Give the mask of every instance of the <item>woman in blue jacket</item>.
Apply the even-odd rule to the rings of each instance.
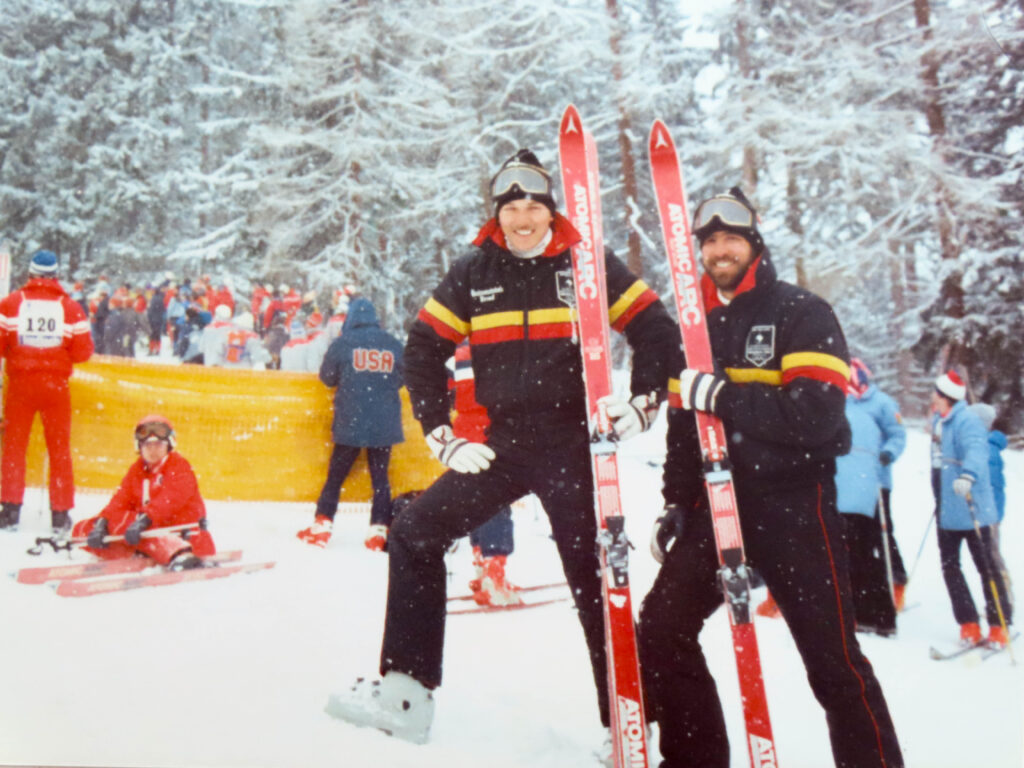
[[[330,538],[342,486],[361,450],[366,448],[373,493],[369,531],[364,543],[368,549],[379,551],[385,549],[393,514],[391,492],[388,475],[391,446],[404,441],[401,418],[402,355],[404,345],[395,337],[381,329],[372,302],[359,296],[352,300],[341,334],[328,348],[319,371],[320,380],[329,387],[336,387],[332,436],[334,443],[326,480],[317,503],[314,524],[296,534],[301,540],[325,548]]]
[[[987,431],[979,418],[965,403],[966,388],[959,376],[951,371],[939,377],[932,399],[933,474],[937,471],[938,507],[938,538],[943,575],[950,597],[956,621],[961,625],[961,641],[974,644],[982,642],[978,613],[960,566],[960,545],[965,539],[981,579],[986,605],[986,616],[990,630],[988,642],[1004,646],[1009,641],[998,610],[1001,606],[1006,625],[1012,623],[1011,608],[1001,574],[991,568],[992,526],[999,521],[990,480]],[[997,607],[990,585],[995,582],[999,603]]]
[[[850,557],[850,575],[853,588],[857,629],[888,636],[896,633],[896,610],[883,548],[878,503],[884,487],[891,486],[891,464],[904,450],[906,437],[895,403],[870,382],[868,369],[855,358],[851,363],[851,378],[845,406],[845,414],[851,428],[852,438],[850,453],[836,459],[837,508],[843,515],[845,537]],[[895,558],[893,562],[894,581],[898,581]],[[905,571],[900,570],[902,585],[906,582]]]

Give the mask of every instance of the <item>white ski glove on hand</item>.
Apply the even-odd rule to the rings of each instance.
[[[971,476],[964,474],[953,480],[952,486],[953,491],[958,495],[966,499],[970,496],[974,480]]]
[[[627,440],[649,429],[657,415],[659,406],[656,395],[638,395],[627,402],[612,395],[603,396],[598,402],[604,406],[610,421],[614,435],[619,440]]]
[[[437,459],[447,467],[457,472],[474,474],[487,470],[496,456],[493,450],[484,443],[472,442],[464,438],[456,438],[450,425],[442,425],[432,430],[426,437],[426,442]]]
[[[682,407],[687,410],[696,410],[714,413],[719,393],[727,382],[726,378],[718,374],[707,373],[687,368],[682,371],[679,377]]]

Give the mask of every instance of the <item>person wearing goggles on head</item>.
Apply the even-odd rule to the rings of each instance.
[[[30,278],[21,289],[12,292],[0,301],[0,359],[5,365],[6,380],[3,402],[2,464],[0,468],[0,529],[14,530],[18,526],[25,488],[26,454],[33,422],[38,412],[42,421],[49,463],[49,497],[53,533],[65,537],[71,526],[70,510],[74,507],[74,480],[70,441],[72,410],[68,383],[74,364],[86,361],[94,351],[89,322],[81,306],[66,293],[58,281],[59,262],[52,251],[40,250],[33,255],[28,268]]]
[[[139,457],[130,467],[112,498],[99,515],[76,523],[72,536],[88,539],[85,549],[104,559],[124,558],[138,553],[152,558],[156,563],[177,570],[201,567],[203,558],[215,554],[214,542],[207,529],[205,505],[194,473],[188,461],[176,449],[175,432],[170,422],[161,415],[151,415],[140,420],[134,430],[134,445]],[[164,533],[160,529],[194,523],[194,528]],[[105,540],[111,536],[124,536],[116,541]]]
[[[815,294],[779,279],[757,225],[756,211],[738,187],[701,203],[693,221],[704,270],[701,286],[715,368],[712,373],[689,368],[680,360],[680,376],[670,383],[667,443],[663,480],[665,510],[652,531],[652,554],[663,564],[641,608],[639,631],[641,665],[652,719],[659,721],[662,768],[698,765],[708,768],[728,768],[730,752],[720,700],[697,638],[706,620],[724,602],[712,524],[707,505],[703,462],[693,410],[714,414],[724,421],[747,561],[762,576],[784,617],[806,668],[812,691],[826,713],[835,765],[898,768],[904,763],[882,689],[854,634],[855,614],[834,480],[836,459],[850,449],[850,428],[844,410],[850,361],[843,333],[830,305]]]
[[[327,712],[349,722],[379,728],[411,741],[426,741],[433,715],[432,690],[441,685],[446,583],[444,556],[448,546],[491,518],[498,509],[532,492],[540,499],[549,518],[560,558],[577,606],[593,670],[602,721],[608,723],[607,677],[590,451],[570,248],[582,239],[569,221],[557,211],[550,176],[532,152],[523,148],[506,161],[492,179],[490,189],[494,215],[479,232],[472,250],[453,264],[412,324],[405,349],[406,381],[413,408],[435,457],[449,470],[397,516],[390,532],[388,600],[380,665],[381,681],[362,680],[346,693],[330,697]],[[624,335],[632,350],[632,402],[614,399],[606,406],[620,440],[643,431],[652,421],[668,381],[670,350],[678,345],[678,332],[657,295],[610,252],[606,257],[609,324]],[[446,362],[467,337],[471,345],[476,400],[486,411],[491,422],[483,440],[455,435],[450,421]]]

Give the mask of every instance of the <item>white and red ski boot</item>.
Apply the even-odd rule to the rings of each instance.
[[[297,537],[309,544],[325,549],[331,537],[333,527],[333,523],[332,519],[322,515],[317,515],[312,526],[298,532]]]
[[[382,552],[386,549],[389,527],[381,524],[375,524],[370,526],[364,541],[364,546],[369,550],[378,552]]]
[[[482,606],[503,607],[522,604],[523,600],[519,592],[519,588],[509,583],[505,575],[506,555],[496,555],[482,558],[482,577],[480,581],[479,589],[473,591],[473,601]]]

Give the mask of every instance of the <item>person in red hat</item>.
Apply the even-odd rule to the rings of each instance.
[[[967,391],[964,381],[956,371],[950,370],[937,378],[932,399],[932,482],[937,506],[939,551],[943,576],[950,598],[955,619],[960,626],[960,640],[969,645],[984,643],[979,616],[960,565],[960,546],[965,540],[980,577],[986,605],[986,617],[989,628],[987,643],[1004,647],[1009,641],[1007,628],[1012,622],[1012,608],[1002,575],[992,564],[993,527],[999,521],[990,480],[987,430],[979,417],[965,402]],[[991,594],[994,583],[996,595]]]
[[[41,417],[50,465],[49,494],[52,527],[56,534],[66,534],[71,527],[70,511],[74,505],[74,482],[70,442],[71,404],[68,382],[74,364],[87,360],[94,350],[89,322],[79,304],[69,297],[58,281],[58,259],[54,253],[40,249],[31,259],[28,281],[23,288],[10,294],[0,302],[0,358],[6,359],[7,389],[4,398],[0,502],[0,529],[16,527],[19,521],[25,486],[26,454],[33,421],[37,412]]]
[[[189,462],[177,451],[173,424],[163,416],[154,414],[142,418],[134,428],[134,441],[139,457],[131,466],[110,501],[97,516],[78,522],[72,532],[74,537],[87,537],[86,550],[104,559],[129,557],[137,553],[150,557],[157,563],[178,570],[201,567],[201,558],[215,553],[214,541],[206,528],[206,511],[195,474]],[[162,533],[158,529],[194,524],[194,528]],[[107,541],[108,536],[123,536],[123,540]]]

